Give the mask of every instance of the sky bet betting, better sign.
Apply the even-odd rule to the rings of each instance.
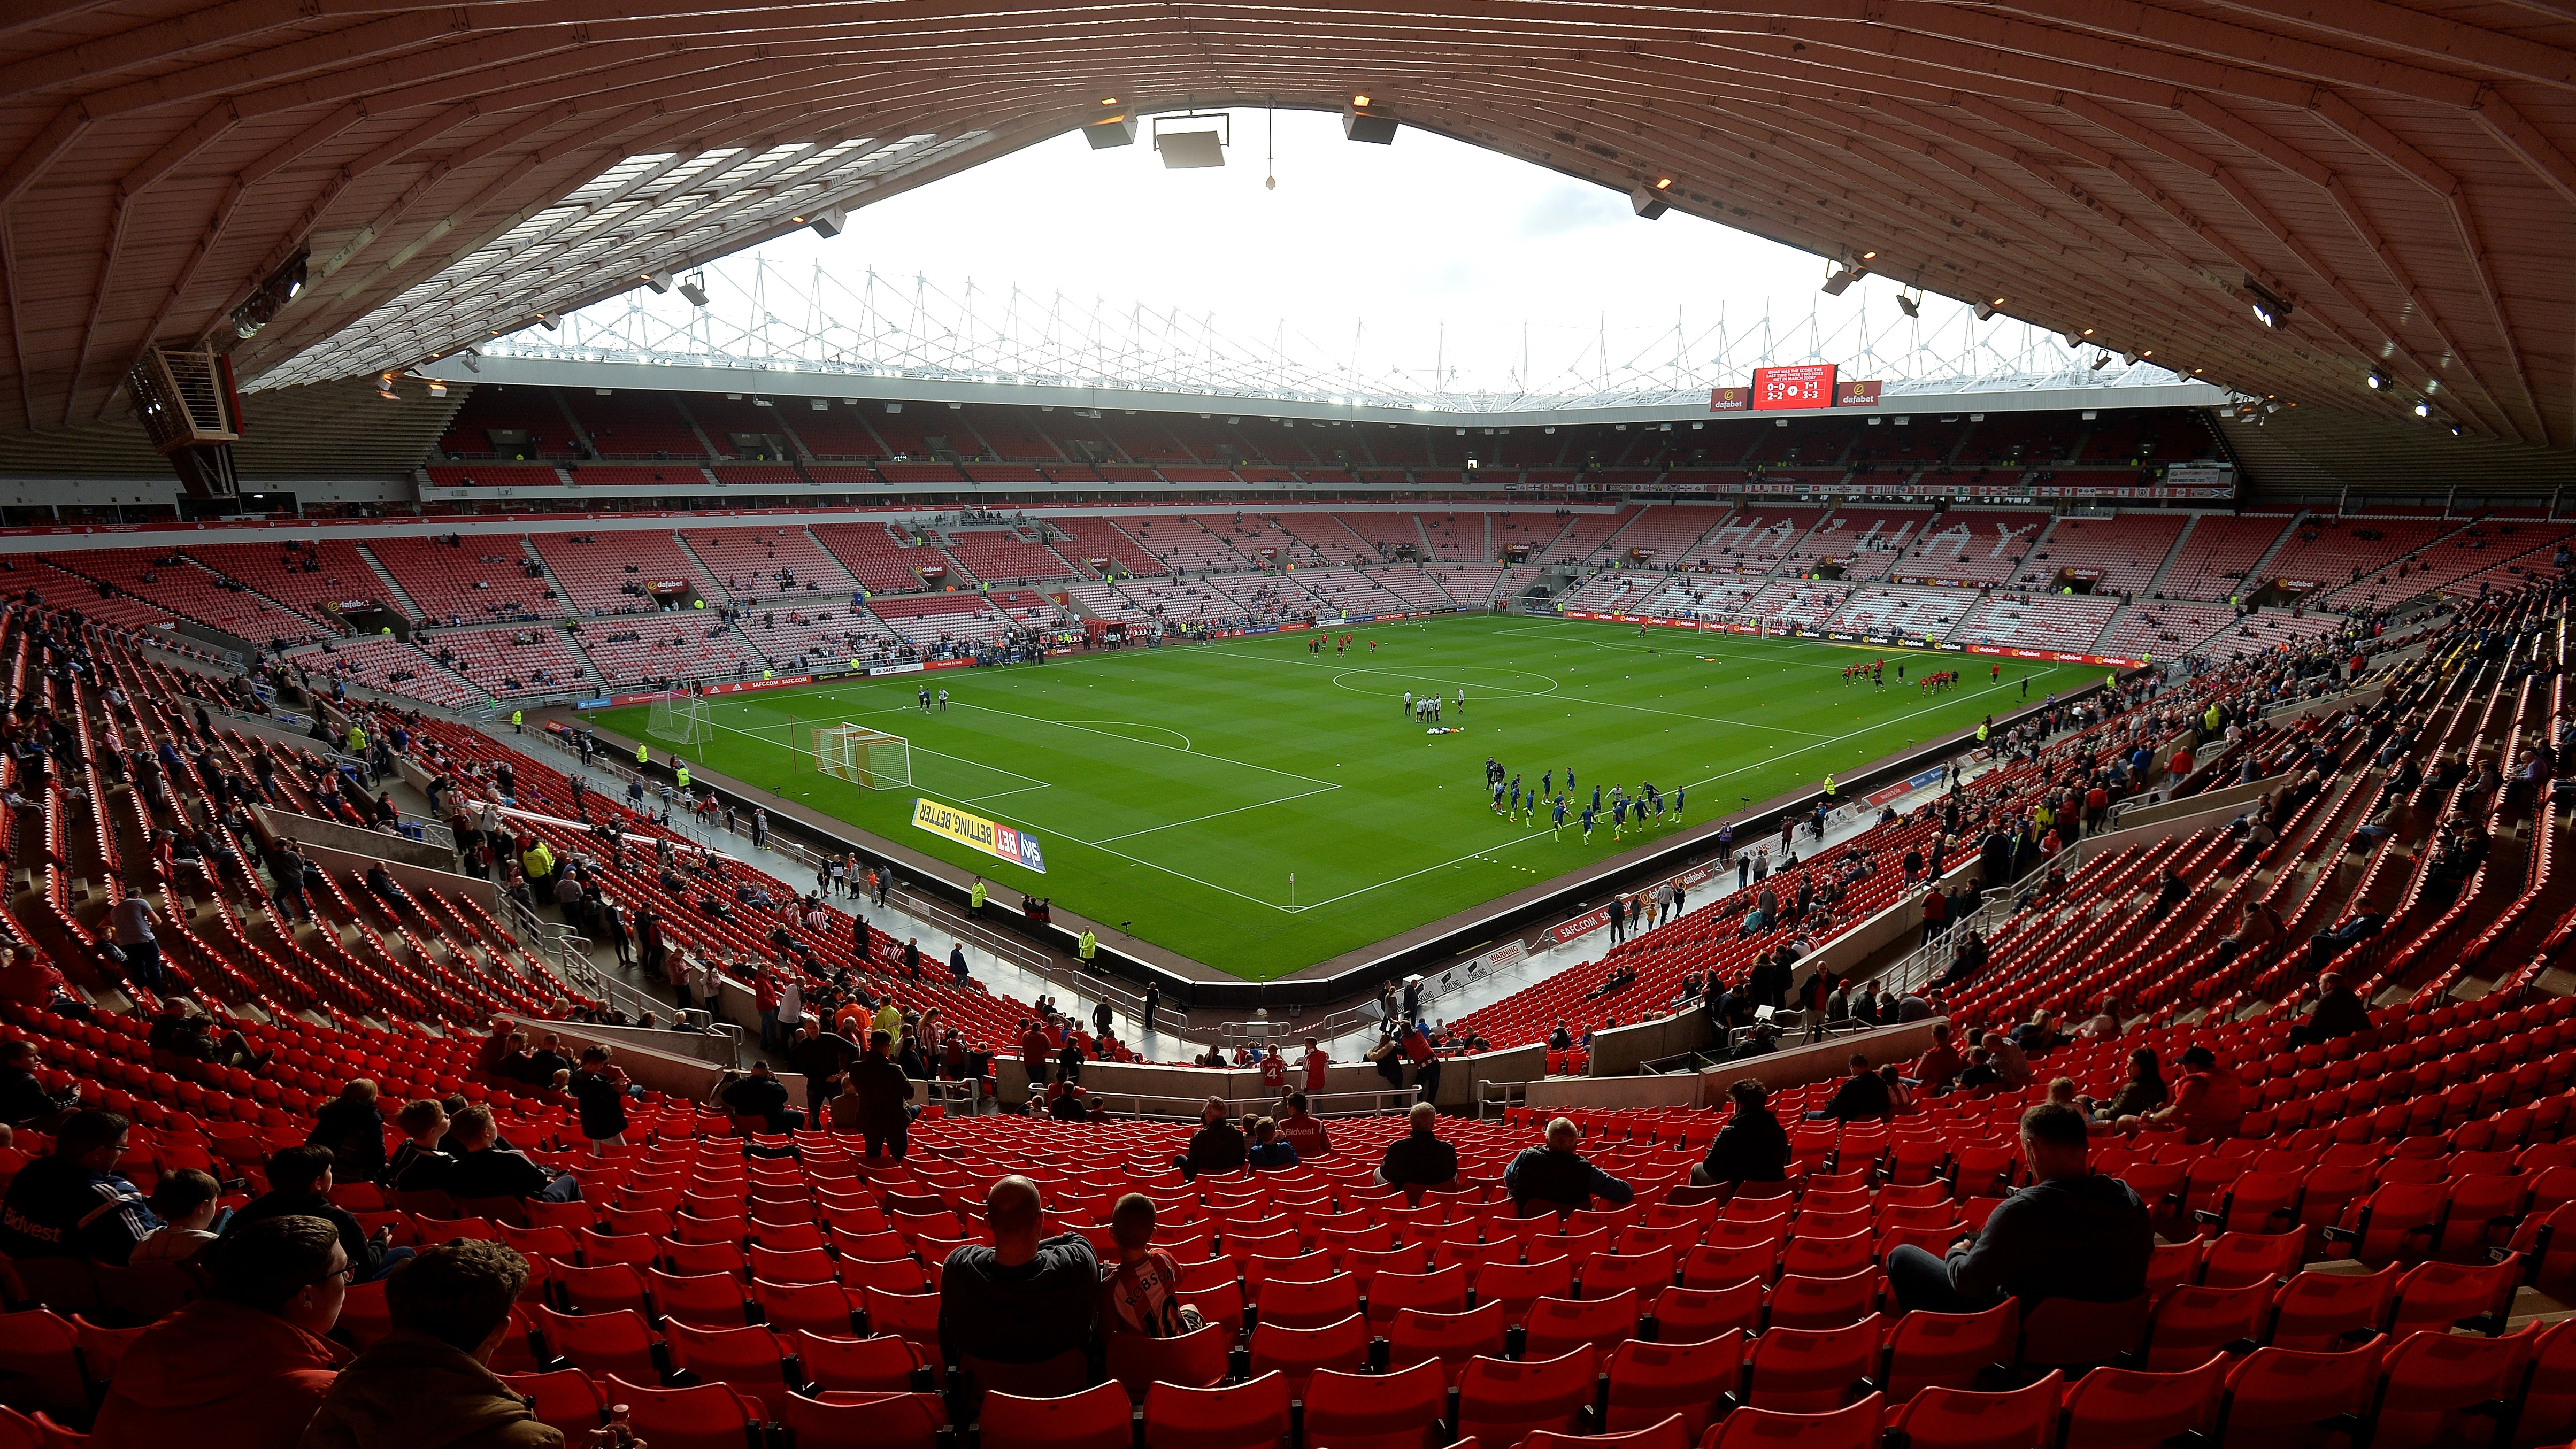
[[[1039,874],[1046,870],[1040,845],[1035,836],[1015,828],[926,798],[917,798],[913,822],[917,827],[936,833]]]

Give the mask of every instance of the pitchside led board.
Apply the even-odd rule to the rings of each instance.
[[[1877,406],[1882,386],[1878,381],[1838,382],[1836,364],[1800,364],[1755,369],[1752,387],[1712,389],[1711,408],[1713,412],[1818,409],[1830,407]]]

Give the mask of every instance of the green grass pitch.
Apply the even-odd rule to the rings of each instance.
[[[2004,707],[2082,683],[2094,670],[2005,660],[2002,688],[1988,687],[1986,658],[1890,654],[1886,688],[1844,683],[1843,667],[1875,651],[1840,645],[1513,616],[1462,616],[1354,627],[1350,652],[1309,658],[1305,631],[1207,645],[1078,655],[1039,667],[931,672],[711,700],[715,739],[682,755],[1080,914],[1250,980],[1271,979],[1635,846],[1640,828],[1615,841],[1605,812],[1593,839],[1509,822],[1490,811],[1482,775],[1489,753],[1535,788],[1542,771],[1576,772],[1578,808],[1597,785],[1684,787],[1692,823],[1856,767]],[[901,735],[910,741],[914,788],[869,791],[815,771],[798,726],[848,722]],[[1035,832],[1049,869],[1041,876],[912,825],[918,795]],[[1463,733],[1430,735],[1403,708],[1404,692],[1441,692]],[[1930,696],[1893,676],[1900,657],[1910,677],[1947,666],[1965,675],[1962,686]],[[646,740],[646,706],[603,712],[603,727]],[[953,695],[945,713],[922,714],[914,693],[924,683]]]

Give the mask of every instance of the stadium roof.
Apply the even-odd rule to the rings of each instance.
[[[119,381],[146,344],[233,335],[232,312],[297,255],[309,254],[309,285],[234,356],[250,379],[357,325],[349,366],[397,367],[780,234],[826,206],[861,204],[1109,113],[1234,102],[1337,109],[1364,91],[1380,112],[1615,188],[1654,187],[1679,208],[2067,331],[2260,395],[2433,414],[2521,443],[2576,445],[2576,285],[2565,257],[2576,209],[2576,14],[2558,0],[2162,0],[1832,1],[1704,7],[1561,3],[1063,6],[582,0],[405,7],[359,0],[23,0],[0,15],[0,273],[10,344],[0,355],[0,420],[35,430],[91,420],[120,407]],[[1361,218],[1370,244],[1401,243],[1401,216]]]

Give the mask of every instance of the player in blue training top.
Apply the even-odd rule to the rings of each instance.
[[[1553,801],[1553,832],[1560,841],[1568,814],[1566,798],[1559,794]]]
[[[1589,844],[1595,825],[1597,811],[1591,807],[1587,807],[1581,812],[1580,821],[1585,844]]]

